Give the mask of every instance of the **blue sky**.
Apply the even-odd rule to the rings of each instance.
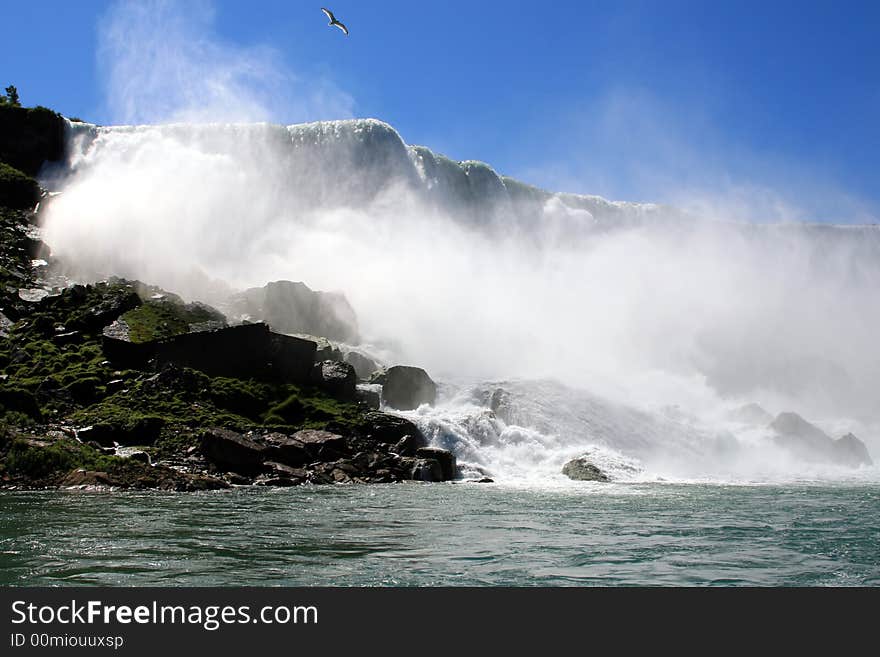
[[[325,0],[351,30],[350,38],[327,26],[319,3],[274,0],[181,2],[145,0],[133,5],[163,7],[163,20],[179,20],[175,30],[120,16],[120,2],[105,0],[29,3],[2,0],[4,37],[0,42],[0,83],[17,85],[25,104],[40,104],[102,124],[126,118],[117,97],[130,69],[114,69],[122,53],[144,73],[153,61],[136,43],[147,29],[161,43],[169,33],[167,57],[179,52],[176,39],[206,45],[188,76],[219,59],[243,80],[234,90],[244,97],[253,86],[268,119],[283,122],[373,115],[394,125],[408,143],[424,144],[455,159],[484,159],[501,172],[550,188],[628,200],[709,202],[752,214],[823,220],[880,221],[880,38],[880,2],[868,2],[623,0],[584,2],[365,2]],[[173,97],[189,84],[185,75],[169,90],[154,79],[144,93]],[[140,109],[152,105],[135,94],[127,107],[143,120],[162,120],[165,116]],[[107,48],[107,25],[115,15],[124,35],[114,48]],[[272,73],[265,76],[251,69],[266,66]]]

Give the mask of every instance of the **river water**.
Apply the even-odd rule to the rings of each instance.
[[[247,489],[199,494],[64,491],[0,493],[0,584],[5,585],[368,586],[505,585],[511,586],[654,585],[869,586],[880,584],[880,488],[873,484],[828,482],[763,485],[676,484],[664,483],[604,484],[581,483],[547,488],[471,483],[304,487],[289,489]]]

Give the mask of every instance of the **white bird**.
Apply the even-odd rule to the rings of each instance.
[[[342,23],[337,20],[334,15],[331,11],[325,8],[321,8],[330,21],[327,26],[335,26],[339,27],[345,35],[349,34],[347,27]]]

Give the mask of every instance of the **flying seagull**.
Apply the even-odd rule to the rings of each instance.
[[[349,34],[347,27],[342,23],[337,20],[331,11],[325,8],[321,8],[330,21],[327,26],[335,26],[339,27],[345,35]]]

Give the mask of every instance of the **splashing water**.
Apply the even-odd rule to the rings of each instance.
[[[484,163],[451,161],[422,147],[408,146],[391,126],[372,119],[296,125],[218,124],[100,128],[84,124],[69,125],[70,161],[43,174],[44,184],[61,191],[43,216],[46,239],[74,277],[86,279],[112,274],[143,279],[211,303],[220,303],[230,291],[279,279],[303,280],[315,289],[343,290],[356,311],[365,340],[393,346],[393,359],[423,366],[447,387],[441,404],[410,413],[439,444],[453,448],[472,471],[526,480],[556,478],[564,460],[587,452],[617,479],[811,477],[838,471],[805,469],[774,449],[765,428],[725,420],[727,411],[752,400],[775,412],[794,409],[832,433],[854,430],[876,453],[880,365],[875,346],[880,309],[874,298],[880,282],[880,230],[873,226],[734,224],[658,206],[608,202],[597,197],[548,193],[499,175]],[[496,387],[509,394],[508,416],[487,410]]]

